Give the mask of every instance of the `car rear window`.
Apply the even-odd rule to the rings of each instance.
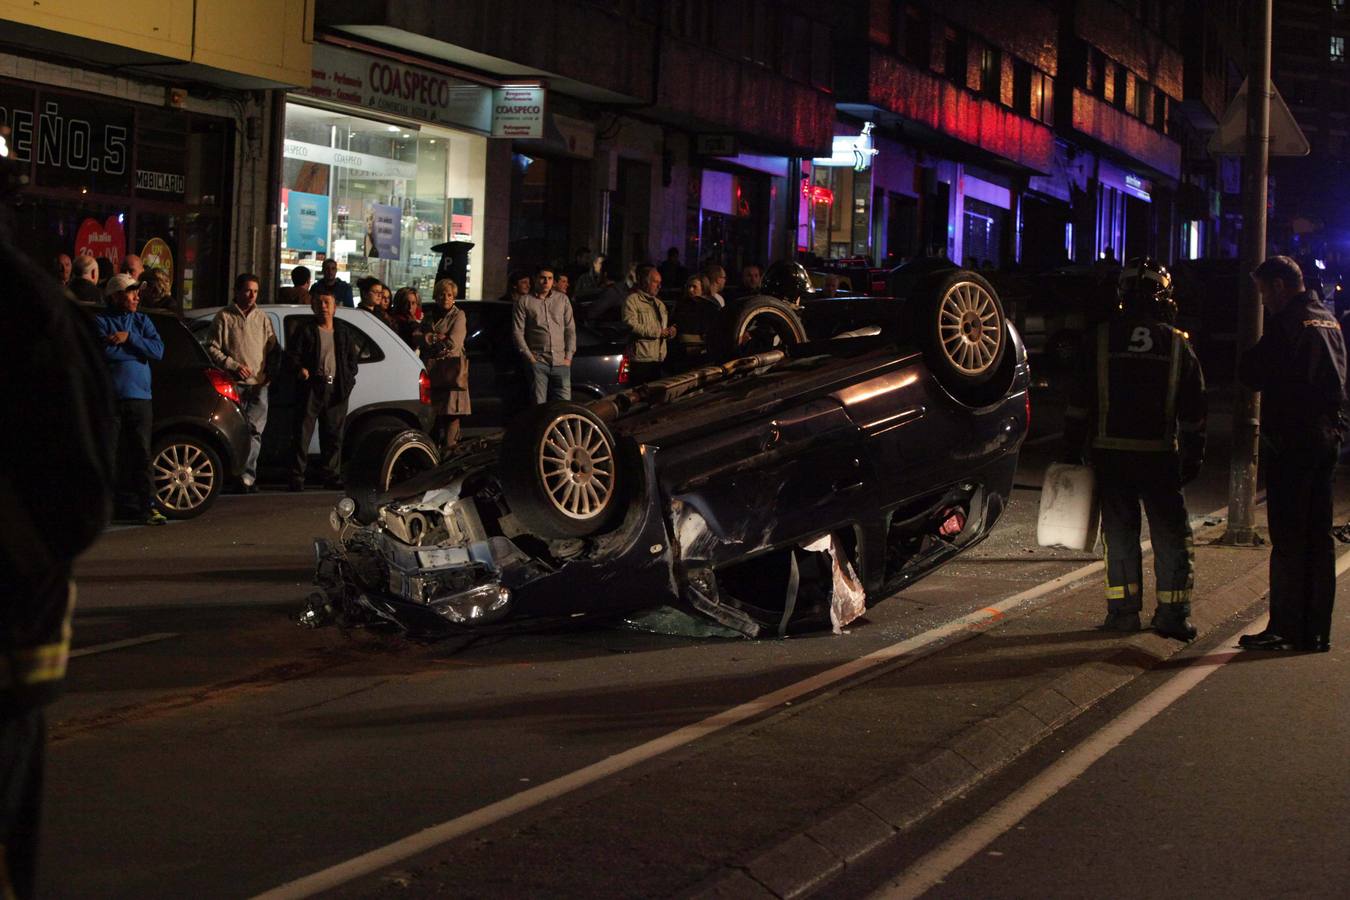
[[[172,315],[144,313],[154,325],[164,344],[164,354],[161,360],[152,362],[153,368],[198,368],[209,367],[211,363],[205,351],[185,322]],[[86,313],[89,327],[94,328],[94,320],[100,309],[82,304],[79,308]]]

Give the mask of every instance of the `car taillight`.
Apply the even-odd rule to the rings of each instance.
[[[617,381],[618,384],[624,384],[628,383],[629,377],[629,360],[626,355],[621,358],[620,366],[618,370]]]
[[[208,380],[219,395],[237,404],[241,402],[235,383],[225,371],[213,368],[207,368],[205,373]]]
[[[419,373],[419,403],[428,405],[432,403],[430,378],[427,372],[424,370]]]

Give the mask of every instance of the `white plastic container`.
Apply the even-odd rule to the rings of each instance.
[[[1042,490],[1037,527],[1037,542],[1041,546],[1083,551],[1092,549],[1096,544],[1099,526],[1099,508],[1096,497],[1093,470],[1087,466],[1053,463],[1046,470]]]

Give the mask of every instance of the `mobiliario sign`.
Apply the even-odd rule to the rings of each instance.
[[[318,99],[362,107],[369,110],[424,122],[488,132],[492,119],[492,89],[398,61],[324,45],[315,45],[313,55],[312,84],[303,93]]]

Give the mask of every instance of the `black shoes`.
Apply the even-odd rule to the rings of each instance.
[[[1106,618],[1099,628],[1106,631],[1115,631],[1125,633],[1141,631],[1141,623],[1138,611],[1126,612],[1114,612],[1108,611]]]
[[[1243,635],[1238,642],[1240,648],[1247,650],[1255,650],[1279,652],[1329,652],[1330,648],[1329,638],[1317,635],[1305,640],[1295,640],[1267,630],[1255,634]]]
[[[303,480],[293,479],[288,482],[288,491],[297,493],[304,491],[305,485]]]
[[[1150,626],[1159,635],[1185,642],[1193,641],[1197,635],[1197,628],[1189,621],[1187,613],[1173,608],[1174,604],[1160,604],[1153,615]]]

